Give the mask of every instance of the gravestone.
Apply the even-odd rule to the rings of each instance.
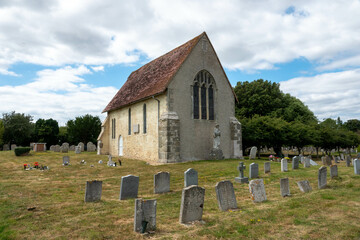
[[[288,170],[288,165],[287,158],[286,160],[285,158],[281,160],[281,171],[283,172],[287,172]]]
[[[82,152],[85,151],[84,147],[84,143],[80,142],[78,145],[80,148],[81,153]]]
[[[4,144],[3,147],[3,151],[9,151],[10,149],[9,144]]]
[[[340,155],[341,160],[345,160],[344,155],[342,152]]]
[[[265,162],[264,165],[264,171],[265,175],[266,173],[270,173],[271,169],[271,162]]]
[[[318,166],[318,164],[314,161],[311,159],[310,160],[310,165],[313,166]]]
[[[49,149],[50,151],[54,151],[55,149],[55,145],[51,145]]]
[[[70,165],[70,157],[68,156],[63,156],[63,165],[65,165],[63,166]]]
[[[136,199],[135,202],[134,226],[134,231],[137,232],[144,233],[147,231],[155,231],[156,229],[156,215],[157,201],[154,199],[150,200]]]
[[[195,170],[191,168],[188,169],[188,170],[184,172],[184,186],[187,187],[191,186],[192,185],[198,185],[198,172]]]
[[[312,189],[308,180],[305,180],[297,182],[297,184],[300,190],[301,191],[305,193],[312,191]]]
[[[321,189],[325,188],[327,184],[327,167],[323,166],[319,168],[318,173],[318,188]]]
[[[180,213],[179,221],[183,224],[189,223],[194,221],[198,221],[202,220],[202,218],[204,203],[205,189],[198,186],[197,186],[191,185],[193,186],[185,187],[182,191],[182,195]]]
[[[330,156],[326,156],[325,159],[325,165],[331,166],[332,165],[332,161]]]
[[[96,145],[91,142],[88,142],[87,145],[87,151],[90,152],[95,152],[96,150]]]
[[[310,159],[307,157],[305,157],[304,160],[304,168],[309,168],[311,166],[310,163]]]
[[[280,189],[281,195],[282,197],[291,196],[290,191],[289,183],[289,179],[287,178],[284,178],[280,179]]]
[[[122,176],[121,180],[120,195],[119,199],[122,200],[133,198],[137,198],[138,193],[139,181],[139,177],[137,176],[132,175],[128,175],[126,176]]]
[[[112,167],[116,167],[116,163],[113,161],[112,160],[112,156],[110,155],[108,155],[108,159],[107,166]]]
[[[161,193],[165,193],[170,191],[170,173],[168,172],[160,172],[154,175],[154,193],[156,194]]]
[[[248,178],[246,177],[244,177],[244,171],[246,168],[246,167],[243,162],[240,162],[238,168],[239,173],[239,177],[236,177],[235,180],[236,182],[241,183],[248,183]]]
[[[60,152],[60,145],[55,145],[54,150],[54,152]]]
[[[324,156],[321,157],[322,165],[326,165],[326,157]]]
[[[258,178],[258,174],[259,170],[258,164],[254,163],[251,163],[249,167],[249,178]]]
[[[86,182],[85,197],[85,202],[94,202],[99,201],[101,200],[102,190],[102,181],[99,181],[95,180],[93,181],[88,181]]]
[[[352,156],[348,155],[346,157],[346,166],[349,167],[351,166],[351,157]]]
[[[60,148],[60,152],[63,153],[68,153],[68,148],[65,146],[61,146]]]
[[[14,151],[17,146],[16,144],[11,144],[11,150]]]
[[[353,161],[354,171],[354,172],[356,175],[360,175],[360,160],[356,159]]]
[[[218,205],[221,211],[226,211],[230,209],[237,209],[237,204],[233,186],[234,185],[230,182],[232,181],[221,181],[216,184],[215,189],[217,197]]]
[[[330,168],[330,176],[331,178],[338,177],[338,169],[337,165],[331,165]]]
[[[266,196],[265,187],[263,181],[263,179],[257,179],[255,180],[251,180],[249,184],[249,189],[252,196],[252,199],[254,203],[262,202],[267,200]]]
[[[300,158],[299,156],[294,156],[292,159],[292,169],[298,169],[299,168],[299,164]]]
[[[335,163],[339,163],[340,161],[340,157],[335,157]]]
[[[250,151],[249,159],[252,160],[250,159],[255,159],[256,158],[257,148],[258,147],[253,146]]]
[[[75,151],[75,145],[71,145],[69,148],[69,151]]]
[[[75,154],[80,154],[81,152],[81,147],[80,146],[76,146],[75,149]]]

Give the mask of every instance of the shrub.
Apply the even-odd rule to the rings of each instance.
[[[15,151],[15,155],[17,156],[21,156],[28,155],[31,149],[30,147],[18,147],[13,151]]]

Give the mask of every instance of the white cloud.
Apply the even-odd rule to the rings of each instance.
[[[104,66],[93,66],[95,67],[91,67],[93,71],[97,72],[100,71],[104,71]]]
[[[359,93],[360,85],[360,69],[351,70],[340,72],[319,74],[313,77],[301,77],[288,80],[280,83],[280,87],[283,92],[288,93],[300,99],[318,116],[319,120],[330,117],[331,118],[335,118],[339,117],[344,120],[356,118],[357,120],[360,115],[360,91]]]
[[[327,2],[321,1],[292,1],[290,6],[289,1],[239,1],[235,0],[213,1],[202,0],[194,1],[139,0],[133,1],[90,0],[86,1],[62,0],[29,2],[17,0],[0,3],[0,62],[5,61],[9,66],[14,63],[21,62],[52,66],[71,64],[99,65],[125,63],[131,63],[139,60],[139,54],[143,53],[152,58],[156,57],[206,30],[215,47],[224,66],[230,69],[238,69],[249,71],[275,68],[274,64],[287,62],[300,57],[319,63],[319,70],[323,64],[327,70],[355,64],[350,59],[358,59],[360,55],[360,18],[356,18],[360,12],[360,2],[356,0]],[[342,61],[334,67],[331,62]],[[287,8],[292,10],[286,13]]]
[[[37,77],[34,81],[27,84],[16,86],[0,86],[0,93],[1,99],[0,112],[9,112],[13,111],[30,114],[36,119],[41,118],[52,118],[58,120],[60,124],[64,125],[69,119],[73,119],[77,116],[88,114],[98,116],[118,90],[113,87],[96,87],[86,84],[82,76],[91,73],[89,69],[84,66],[80,66],[76,68],[66,67],[54,70],[49,69],[43,70],[37,73]],[[102,119],[106,116],[100,116]]]

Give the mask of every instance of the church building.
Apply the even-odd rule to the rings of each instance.
[[[102,129],[98,139],[98,154],[109,154],[113,156],[122,156],[126,158],[143,160],[151,164],[168,163],[221,158],[242,158],[241,126],[235,117],[235,106],[236,96],[216,53],[205,31],[200,35],[167,53],[157,58],[131,73],[127,80],[103,111],[108,114],[102,125]]]

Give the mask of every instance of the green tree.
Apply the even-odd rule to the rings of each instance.
[[[97,138],[101,130],[101,122],[99,118],[100,117],[95,116],[95,117],[88,114],[80,117],[76,117],[75,120],[69,120],[67,123],[67,131],[69,142],[73,144],[78,144],[76,143],[82,142],[85,144],[90,141],[96,144]]]
[[[360,120],[356,119],[351,119],[347,121],[344,124],[344,126],[347,130],[358,133],[360,134]]]
[[[15,111],[14,111],[10,113],[5,113],[4,112],[2,122],[3,120],[4,128],[3,141],[6,143],[21,145],[29,145],[30,141],[31,141],[31,137],[34,131],[34,125],[32,122],[33,118],[29,115],[25,115],[24,113],[15,113]]]
[[[4,143],[3,139],[4,129],[4,125],[2,120],[0,118],[0,146],[1,148]]]
[[[68,126],[61,126],[60,128],[59,126],[59,130],[58,139],[59,143],[70,142],[68,138],[67,127]]]
[[[44,120],[46,119],[38,119],[35,124],[35,137],[36,141],[40,142],[44,142],[48,144],[50,147],[50,145],[54,145],[58,143],[58,139],[57,139],[59,131],[58,121],[51,119]]]
[[[309,145],[311,145],[314,143],[314,139],[316,134],[314,130],[315,126],[316,125],[313,125],[305,124],[299,121],[294,121],[290,123],[289,124],[289,130],[287,138],[289,142],[285,143],[289,146],[296,146],[299,152],[298,153],[298,154],[302,153],[300,152],[305,146]]]

